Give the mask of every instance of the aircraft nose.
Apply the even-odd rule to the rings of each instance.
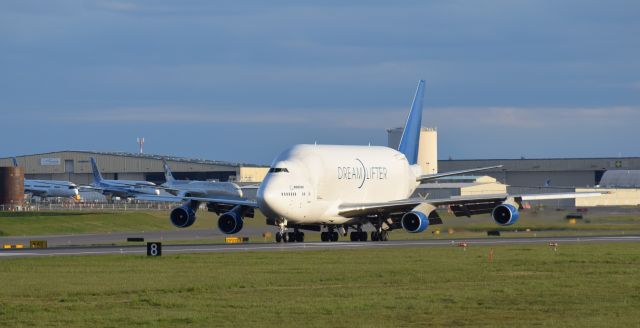
[[[269,216],[282,216],[282,213],[277,213],[277,199],[278,201],[277,193],[274,189],[268,186],[264,186],[258,191],[257,199],[258,205],[261,211]]]

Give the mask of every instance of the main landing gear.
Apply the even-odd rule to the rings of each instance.
[[[356,231],[352,231],[350,234],[350,240],[353,241],[361,241],[366,242],[367,240],[367,232],[363,231],[362,230],[362,226],[360,225],[358,225]]]
[[[321,241],[324,242],[334,242],[338,241],[339,237],[339,235],[337,231],[333,230],[325,232],[321,232]]]

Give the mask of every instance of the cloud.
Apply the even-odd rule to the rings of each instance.
[[[343,108],[320,108],[276,109],[272,108],[250,109],[245,108],[215,109],[180,107],[159,107],[131,107],[63,113],[58,115],[58,120],[66,122],[134,124],[142,123],[191,124],[217,124],[282,125],[313,126],[317,127],[363,129],[384,129],[403,125],[408,108],[383,108],[350,110]],[[516,128],[521,129],[564,128],[580,125],[623,126],[640,121],[640,107],[611,107],[577,108],[544,107],[536,108],[514,107],[436,107],[425,109],[423,115],[423,126],[433,126],[475,128]]]
[[[143,123],[172,124],[203,124],[274,125],[291,125],[340,128],[373,129],[382,128],[391,121],[398,120],[407,114],[395,110],[361,111],[356,112],[339,109],[306,108],[301,110],[289,109],[233,109],[229,110],[177,107],[129,107],[123,108],[108,109],[97,111],[88,111],[59,113],[58,120],[63,122],[133,124]]]

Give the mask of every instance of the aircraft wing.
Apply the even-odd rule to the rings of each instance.
[[[193,201],[211,203],[236,206],[238,205],[256,208],[258,207],[257,202],[253,200],[244,199],[240,198],[228,198],[220,197],[222,198],[202,197],[191,197],[169,196],[157,196],[145,194],[146,195],[142,195],[136,196],[136,199],[148,201],[171,202]]]
[[[88,185],[79,185],[78,188],[81,191],[101,191],[105,189]]]
[[[432,174],[422,175],[417,178],[417,181],[423,182],[449,176],[460,175],[470,173],[498,168],[504,167],[502,165],[498,165],[496,166],[485,167],[470,169],[461,170]]]
[[[497,206],[511,198],[521,206],[522,201],[560,199],[570,199],[584,197],[593,197],[602,195],[598,192],[591,192],[577,193],[553,193],[543,194],[513,195],[503,194],[471,196],[456,196],[448,198],[436,199],[413,198],[379,203],[357,203],[343,204],[339,206],[339,214],[344,217],[356,217],[380,214],[385,214],[389,215],[398,214],[402,214],[410,211],[417,206],[423,204],[429,204],[435,206],[439,206],[448,205],[456,216],[467,216],[490,213]]]

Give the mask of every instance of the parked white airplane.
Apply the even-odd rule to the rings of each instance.
[[[42,180],[24,179],[24,190],[26,194],[43,198],[54,198],[58,197],[65,198],[73,198],[80,201],[80,197],[77,185],[72,182],[55,180]],[[13,161],[14,166],[18,166],[17,160],[14,156]]]
[[[189,227],[196,219],[195,213],[200,202],[207,202],[209,209],[224,206],[230,210],[219,211],[218,227],[224,233],[233,234],[242,230],[244,217],[252,217],[253,209],[258,208],[267,216],[267,223],[278,226],[277,241],[304,241],[304,234],[301,229],[320,231],[326,229],[321,235],[322,241],[337,241],[340,231],[345,237],[349,229],[356,230],[351,233],[351,241],[367,241],[367,233],[362,230],[362,225],[371,224],[376,228],[370,235],[373,241],[387,241],[387,232],[399,228],[414,233],[425,231],[430,224],[438,224],[442,222],[437,212],[438,206],[448,206],[456,216],[467,216],[490,213],[496,223],[500,225],[510,225],[518,220],[523,200],[557,199],[596,196],[600,193],[570,193],[527,195],[485,195],[436,199],[409,198],[420,183],[442,177],[489,169],[482,168],[435,174],[423,174],[417,160],[424,88],[424,81],[420,80],[398,150],[376,146],[308,145],[296,145],[286,150],[275,158],[267,175],[258,190],[257,201],[196,197],[185,197],[187,203],[174,209],[169,217],[176,227]]]
[[[193,180],[176,180],[173,176],[171,169],[165,160],[163,160],[163,165],[166,182],[161,185],[166,191],[174,195],[182,197],[189,197],[193,196],[200,197],[222,197],[241,198],[243,195],[241,188],[234,183],[230,182],[203,181]]]
[[[96,190],[109,197],[133,198],[138,195],[159,195],[160,193],[159,189],[154,183],[147,181],[119,180],[107,180],[103,179],[96,162],[95,158],[91,157],[92,170],[93,174],[93,181],[90,187],[86,187],[87,189]]]

